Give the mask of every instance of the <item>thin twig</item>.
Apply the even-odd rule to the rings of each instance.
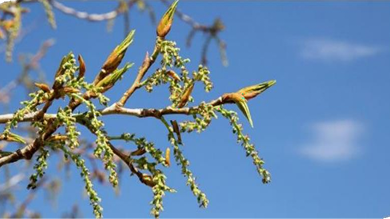
[[[135,91],[141,87],[140,83],[146,73],[153,64],[157,58],[159,54],[159,48],[160,44],[159,41],[163,39],[158,38],[156,42],[155,47],[151,56],[149,58],[149,53],[146,53],[146,55],[137,75],[137,76],[131,87],[125,92],[121,98],[117,103],[117,105],[121,107],[124,106],[127,101]]]

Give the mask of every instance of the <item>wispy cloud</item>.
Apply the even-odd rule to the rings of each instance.
[[[301,154],[309,158],[317,161],[326,162],[331,162],[344,161],[349,160],[355,157],[359,154],[359,148],[358,141],[360,136],[364,130],[362,124],[356,121],[352,120],[335,120],[337,121],[320,122],[312,125],[312,130],[314,134],[312,141],[304,145],[300,150]]]
[[[342,61],[344,62],[356,60],[362,58],[374,56],[378,54],[384,50],[383,47],[371,45],[357,44],[345,41],[334,40],[326,39],[309,39],[304,41],[302,45],[301,56],[306,59],[325,61],[327,62]]]

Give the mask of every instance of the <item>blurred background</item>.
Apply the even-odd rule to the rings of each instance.
[[[253,129],[239,111],[244,130],[251,137],[272,176],[272,183],[264,185],[244,150],[237,143],[227,120],[220,118],[212,122],[208,130],[200,134],[183,134],[184,152],[191,162],[191,168],[200,186],[210,200],[208,209],[200,209],[177,165],[166,170],[168,184],[177,190],[177,194],[166,194],[162,217],[284,217],[384,217],[390,215],[390,161],[388,157],[390,153],[390,3],[385,1],[189,1],[182,0],[177,8],[202,24],[212,25],[216,18],[220,18],[226,28],[217,35],[226,43],[228,66],[223,66],[217,41],[211,41],[207,54],[207,63],[215,87],[209,94],[204,93],[202,86],[194,87],[195,105],[202,100],[209,101],[226,92],[232,92],[246,86],[273,79],[277,79],[277,84],[249,103],[254,123]],[[111,51],[124,37],[124,19],[116,19],[111,31],[107,31],[107,22],[89,22],[54,10],[58,27],[55,31],[49,27],[41,4],[28,3],[29,13],[22,18],[27,32],[15,46],[12,63],[7,63],[4,58],[0,58],[0,90],[20,75],[22,67],[18,58],[22,54],[35,54],[44,42],[50,39],[55,43],[40,61],[40,69],[48,81],[53,81],[54,74],[62,57],[71,51],[82,55],[87,65],[87,80],[91,81]],[[71,167],[71,177],[67,177],[65,172],[57,172],[55,156],[50,159],[47,175],[61,181],[61,189],[55,199],[41,189],[27,208],[40,212],[43,217],[60,217],[77,205],[80,216],[93,217],[88,199],[83,193],[83,183],[76,169]],[[120,182],[121,190],[116,194],[110,186],[95,184],[101,198],[105,217],[149,217],[152,194],[149,188],[141,184],[125,170]],[[136,64],[118,85],[106,94],[113,101],[117,100],[133,81],[146,51],[152,52],[155,39],[155,27],[146,11],[130,10],[130,28],[136,30],[135,39],[124,60]],[[165,127],[153,118],[140,119],[120,116],[111,116],[104,119],[107,129],[115,134],[134,132],[156,143],[156,147],[167,148],[168,144]],[[189,70],[195,70],[202,61],[201,54],[207,34],[196,33],[189,48],[186,43],[191,26],[177,18],[167,39],[176,41],[182,56],[190,58]],[[167,86],[160,86],[151,95],[143,89],[136,92],[126,105],[132,108],[151,107],[165,107],[170,103]],[[68,6],[92,13],[103,13],[114,9],[118,5],[110,1],[59,1]],[[9,173],[14,176],[22,170],[24,178],[13,188],[18,202],[25,200],[31,192],[26,189],[31,168],[25,169],[23,161],[16,165],[9,165]],[[0,113],[11,113],[18,109],[27,94],[22,86],[10,92],[9,100],[0,104]],[[165,11],[167,6],[159,1],[147,1],[158,19]],[[12,211],[10,204],[0,205],[0,211]],[[94,140],[86,130],[80,129],[84,138]],[[0,186],[5,182],[3,167],[0,171]],[[40,75],[39,71],[30,73],[30,77],[38,79]],[[0,49],[4,57],[5,41],[0,41]],[[169,118],[184,119],[183,115]],[[123,147],[136,147],[129,143]],[[235,105],[226,108],[237,110]]]

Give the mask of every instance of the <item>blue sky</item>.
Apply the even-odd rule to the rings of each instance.
[[[272,182],[264,186],[250,160],[245,157],[245,152],[236,141],[226,120],[221,118],[213,122],[208,130],[201,134],[184,135],[185,148],[184,152],[191,162],[191,167],[201,188],[205,191],[211,202],[207,210],[197,208],[196,200],[185,185],[185,179],[180,174],[180,169],[174,165],[167,170],[168,181],[179,193],[166,195],[164,217],[389,217],[390,195],[389,155],[390,103],[387,98],[390,91],[390,6],[389,2],[349,1],[298,1],[294,2],[280,1],[181,1],[178,7],[201,23],[211,24],[216,17],[220,17],[227,27],[221,36],[227,43],[229,67],[222,66],[216,45],[212,44],[209,53],[209,64],[215,88],[210,94],[204,94],[200,88],[195,90],[195,100],[211,100],[225,92],[235,91],[241,87],[276,78],[277,84],[256,99],[249,102],[255,128],[251,128],[241,113],[241,121],[244,125],[244,131],[250,135],[272,175]],[[106,33],[106,23],[88,23],[56,12],[58,30],[52,31],[42,17],[41,5],[31,4],[31,11],[27,24],[38,18],[39,26],[17,45],[15,55],[24,52],[34,53],[45,39],[54,38],[56,43],[41,62],[42,68],[51,80],[62,56],[71,50],[76,54],[82,54],[87,64],[89,80],[98,71],[108,54],[123,37],[123,25],[121,19],[117,20],[112,33]],[[121,193],[117,198],[110,187],[97,187],[101,197],[105,217],[149,217],[151,191],[125,172],[123,177]],[[51,209],[45,195],[41,192],[31,208],[41,210],[46,217],[56,217],[76,203],[80,204],[84,216],[93,217],[86,197],[82,199],[81,180],[75,172],[71,179],[65,179],[63,173],[57,174],[54,159],[47,173],[55,177],[60,177],[63,182],[63,190],[58,199],[56,208]],[[154,142],[158,147],[165,148],[169,145],[164,128],[155,120],[112,116],[106,120],[107,129],[116,134],[124,132],[136,132]],[[124,59],[140,65],[145,52],[151,50],[154,42],[155,30],[146,14],[133,11],[131,15],[132,28],[137,30],[134,42]],[[182,49],[182,56],[191,58],[190,68],[195,70],[200,60],[201,46],[204,38],[201,34],[197,35],[191,48],[185,48],[185,38],[191,29],[177,18],[168,39],[175,40]],[[161,88],[150,94],[142,90],[137,92],[128,103],[128,107],[163,107],[169,103],[166,90]],[[0,58],[1,79],[0,86],[4,86],[18,74],[20,67],[16,62],[9,64]],[[91,12],[104,12],[116,6],[108,2],[78,3],[73,1],[66,4]],[[108,96],[113,100],[117,99],[135,78],[135,67]],[[19,100],[24,99],[20,93],[13,96],[12,110],[17,109]],[[166,8],[157,2],[151,2],[159,16]],[[26,196],[25,183],[20,186],[19,197]],[[237,109],[232,105],[228,109]]]

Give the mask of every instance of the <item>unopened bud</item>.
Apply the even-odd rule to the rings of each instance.
[[[131,156],[140,156],[146,153],[146,152],[145,148],[141,148],[136,150],[132,152],[131,151]]]
[[[176,120],[172,120],[169,122],[171,122],[173,129],[174,132],[176,133],[179,145],[180,144],[182,144],[181,134],[180,131],[179,126]]]
[[[44,83],[35,83],[35,86],[44,91],[45,93],[49,93],[50,91],[50,89],[48,85]]]
[[[168,147],[165,152],[165,162],[167,166],[170,166],[171,165],[170,158],[170,148]]]
[[[102,69],[98,76],[95,79],[94,84],[96,84],[100,81],[106,76],[115,71],[120,64],[125,55],[126,51],[129,46],[133,41],[133,39],[135,31],[133,30],[131,31],[130,31],[126,38],[113,50],[106,60],[102,67]]]
[[[78,56],[79,66],[79,74],[78,79],[82,79],[80,78],[84,77],[86,70],[85,62],[84,61],[81,55]]]
[[[187,103],[190,97],[194,87],[194,83],[191,83],[185,90],[177,107],[180,108],[184,107]]]
[[[169,8],[166,12],[162,18],[159,23],[156,31],[158,36],[162,38],[166,38],[165,37],[169,32],[171,28],[173,21],[174,14],[179,0],[176,0]]]
[[[117,69],[111,74],[107,76],[97,84],[97,87],[103,88],[103,91],[101,92],[104,92],[111,88],[118,80],[122,78],[122,76],[129,68],[133,66],[134,63],[126,63],[126,64],[123,68],[119,69]]]
[[[172,70],[169,70],[166,72],[168,76],[169,76],[176,81],[181,81],[180,77]]]
[[[265,82],[255,85],[243,88],[244,89],[240,89],[237,93],[238,93],[244,96],[246,100],[252,99],[253,98],[265,91],[267,89],[274,85],[276,82],[276,80],[271,80],[266,82]]]
[[[142,182],[147,185],[151,187],[153,187],[157,184],[153,181],[153,177],[149,175],[145,174],[143,174],[142,177]]]
[[[66,93],[78,93],[79,91],[80,90],[72,87],[65,87],[63,89],[65,94]]]

